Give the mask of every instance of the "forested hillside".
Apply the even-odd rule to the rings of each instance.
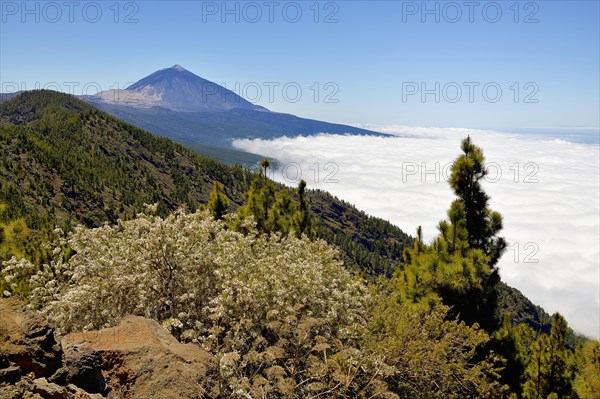
[[[131,217],[145,208],[144,204],[159,203],[158,213],[163,215],[183,205],[192,210],[208,202],[214,180],[223,184],[225,193],[230,200],[230,210],[235,210],[244,200],[243,193],[249,186],[253,173],[240,167],[225,165],[210,158],[198,156],[191,151],[167,139],[156,136],[121,121],[72,96],[49,91],[24,92],[0,105],[0,205],[0,223],[4,226],[0,254],[4,258],[21,248],[26,248],[31,255],[39,249],[33,242],[46,230],[51,230],[55,223],[68,227],[77,222],[93,227]],[[330,242],[340,244],[350,262],[375,274],[391,271],[404,246],[411,238],[388,222],[371,217],[324,192],[310,193],[313,212],[331,216],[318,223],[317,234]],[[381,247],[383,240],[395,243],[393,247]],[[381,229],[373,229],[375,223]],[[339,212],[343,208],[344,218]]]

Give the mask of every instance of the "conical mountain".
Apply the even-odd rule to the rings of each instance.
[[[145,108],[157,106],[180,112],[221,112],[236,109],[268,111],[264,108],[255,105],[228,89],[194,74],[179,65],[175,65],[172,67],[159,70],[145,77],[123,90],[111,90],[98,93],[96,101]]]

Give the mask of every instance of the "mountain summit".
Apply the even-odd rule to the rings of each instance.
[[[226,88],[198,76],[179,65],[157,71],[145,77],[123,90],[112,90],[100,92],[95,96],[85,96],[81,99],[116,117],[148,131],[188,144],[224,147],[230,150],[232,141],[236,139],[254,138],[269,139],[283,136],[314,135],[322,133],[388,136],[387,135],[350,126],[302,118],[289,114],[274,112],[253,104]],[[214,156],[215,152],[210,150],[203,153]],[[194,151],[203,151],[200,147],[194,146]]]
[[[253,104],[231,91],[217,84],[196,75],[179,65],[174,65],[173,67],[162,69],[151,74],[122,90],[110,90],[100,92],[90,100],[94,102],[124,105],[142,108],[160,107],[181,112],[220,112],[235,109],[240,109],[260,111],[268,111],[264,108]]]

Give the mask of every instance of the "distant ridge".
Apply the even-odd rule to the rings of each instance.
[[[21,93],[22,92],[15,92],[13,93],[0,93],[0,103],[1,103],[8,100]]]

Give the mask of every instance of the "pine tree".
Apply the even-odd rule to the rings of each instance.
[[[257,229],[262,233],[269,232],[269,212],[275,201],[275,186],[273,182],[267,178],[267,173],[270,163],[268,159],[264,159],[260,164],[261,168],[261,173],[254,176],[251,182],[250,187],[244,194],[246,202],[238,211],[238,215],[240,219],[252,216],[257,225]]]
[[[523,399],[545,399],[550,397],[565,398],[576,398],[572,389],[571,382],[573,378],[574,366],[571,352],[566,346],[567,324],[564,318],[556,312],[552,317],[552,327],[549,335],[543,333],[531,346],[531,357],[525,372],[526,378],[523,387]]]
[[[488,207],[488,196],[483,190],[479,182],[487,173],[483,163],[484,159],[482,150],[472,144],[468,136],[461,144],[463,154],[453,163],[450,184],[458,198],[453,201],[447,213],[447,219],[441,221],[438,225],[439,234],[430,245],[423,244],[422,229],[418,227],[417,236],[412,251],[405,251],[403,255],[405,266],[403,272],[407,298],[417,299],[429,297],[428,291],[433,290],[442,297],[443,303],[451,307],[450,316],[459,318],[469,324],[477,323],[488,331],[494,331],[497,327],[498,321],[496,317],[497,303],[496,285],[500,279],[495,265],[506,244],[502,238],[496,237],[502,226],[502,217],[496,212],[492,212]]]
[[[499,329],[493,334],[492,341],[489,347],[491,351],[500,354],[505,360],[504,368],[500,373],[500,381],[504,384],[508,385],[510,391],[516,394],[521,391],[521,384],[525,373],[525,369],[530,359],[530,349],[536,339],[534,330],[525,324],[513,325],[510,313],[505,312],[502,323]]]
[[[572,389],[571,382],[573,378],[573,362],[571,350],[567,346],[566,340],[568,328],[567,323],[563,316],[556,312],[552,317],[552,324],[550,334],[550,350],[549,383],[550,393],[555,392],[559,397],[564,398],[572,397]]]
[[[266,182],[268,177],[267,178],[267,173],[269,166],[270,168],[270,163],[269,159],[265,158],[260,162],[261,170],[265,182]]]
[[[496,287],[500,279],[496,265],[506,247],[506,240],[498,235],[502,227],[502,216],[488,207],[489,197],[484,191],[481,185],[481,180],[486,176],[488,172],[485,166],[485,160],[482,149],[474,145],[469,136],[461,142],[462,154],[457,158],[452,166],[449,184],[458,198],[453,202],[449,214],[452,223],[460,223],[463,219],[469,248],[482,251],[487,258],[486,262],[490,269],[488,275],[483,275],[481,283],[482,290],[479,296],[479,300],[475,300],[476,311],[480,317],[480,324],[489,331],[495,330],[499,326],[496,318],[497,300],[497,292]]]
[[[268,170],[270,163],[267,158],[260,162],[261,169],[260,173],[254,176],[249,188],[244,194],[246,201],[244,205],[239,208],[238,213],[239,220],[251,216],[255,219],[258,230],[263,233],[268,233],[277,231],[286,234],[294,231],[298,237],[306,233],[309,237],[313,235],[311,222],[309,204],[306,197],[306,182],[301,180],[296,191],[299,200],[297,201],[291,196],[291,190],[285,187],[277,188],[274,182],[268,178]]]
[[[220,183],[214,180],[213,185],[213,189],[210,195],[210,199],[208,205],[208,207],[214,219],[219,220],[224,216],[229,206],[229,201],[226,195],[222,191],[225,187]]]
[[[450,254],[453,254],[457,250],[462,250],[466,248],[466,246],[460,244],[465,242],[467,233],[465,219],[464,203],[459,200],[455,200],[451,205],[448,215],[450,222],[450,233],[452,238],[448,242]]]
[[[580,398],[595,398],[600,397],[600,342],[593,340],[589,340],[578,347],[576,351],[576,355],[577,375],[573,382],[574,389]]]
[[[309,205],[306,198],[305,191],[307,185],[305,181],[301,180],[298,185],[297,192],[299,200],[299,207],[297,219],[298,231],[298,235],[307,234],[308,236],[312,236],[312,228],[310,218],[310,212]]]
[[[295,230],[294,219],[295,209],[296,207],[287,189],[284,188],[278,191],[275,197],[275,201],[269,211],[267,223],[267,227],[269,231],[279,231],[286,234],[292,230]]]
[[[468,243],[471,248],[483,250],[489,258],[488,264],[494,268],[506,246],[505,239],[497,236],[502,227],[502,216],[497,212],[490,210],[488,206],[489,196],[483,191],[480,182],[488,173],[484,163],[485,160],[482,149],[474,145],[469,136],[460,143],[463,154],[458,157],[452,166],[450,180],[450,186],[464,206],[464,218],[468,235]]]
[[[423,247],[423,237],[422,226],[418,225],[416,232],[416,238],[414,244],[414,251],[417,256]]]
[[[547,356],[549,340],[547,335],[542,335],[532,344],[530,362],[526,370],[527,378],[523,386],[523,399],[545,399],[548,389],[545,375],[547,375],[547,365],[548,361]]]

